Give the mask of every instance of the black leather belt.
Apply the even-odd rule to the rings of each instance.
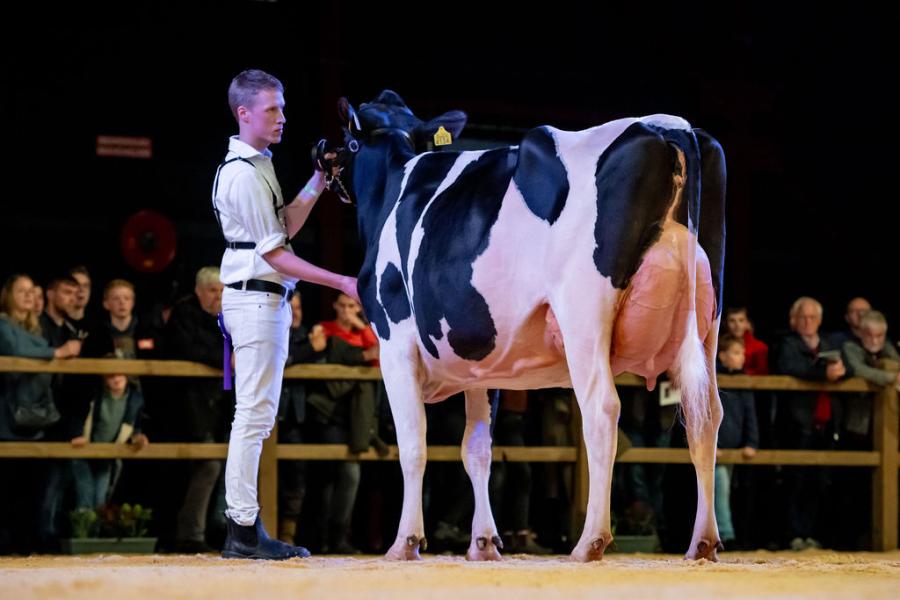
[[[295,291],[289,289],[282,285],[270,281],[255,279],[250,280],[237,282],[225,285],[227,287],[238,290],[264,292],[277,294],[284,297],[289,301]]]
[[[234,250],[245,249],[249,249],[251,250],[256,248],[255,242],[226,242],[226,248]]]

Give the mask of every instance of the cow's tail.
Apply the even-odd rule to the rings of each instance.
[[[692,223],[689,215],[689,226],[682,234],[681,255],[685,260],[688,282],[689,304],[684,326],[684,336],[672,369],[675,382],[681,393],[682,421],[690,434],[699,435],[704,426],[712,419],[709,392],[711,375],[702,340],[700,340],[697,316],[697,254],[698,244],[696,232],[697,223]],[[689,161],[699,161],[699,154],[694,146],[688,144],[688,148],[679,148],[678,155],[681,172],[681,179],[676,181],[676,196],[685,193],[680,202],[699,203],[699,169],[693,168]],[[699,218],[699,211],[689,209],[687,213],[695,218]],[[692,185],[685,185],[688,177],[697,177]]]

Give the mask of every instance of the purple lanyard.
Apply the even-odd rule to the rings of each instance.
[[[232,389],[231,351],[232,341],[231,335],[226,328],[223,315],[222,313],[218,313],[217,318],[218,324],[224,338],[223,361],[223,389],[227,391]]]

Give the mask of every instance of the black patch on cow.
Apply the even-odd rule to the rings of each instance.
[[[625,289],[638,269],[645,252],[659,237],[673,194],[672,174],[678,161],[675,149],[652,128],[642,123],[633,123],[605,151],[598,161],[595,175],[598,194],[594,262],[601,275],[610,277],[614,288]]]
[[[415,227],[424,209],[457,160],[459,153],[452,152],[425,154],[417,162],[413,170],[410,174],[402,196],[398,201],[396,220],[397,240],[404,281],[408,281],[409,277],[408,268],[408,260],[412,234]]]
[[[566,170],[558,155],[555,141],[550,131],[545,126],[529,131],[520,144],[518,165],[514,177],[515,184],[522,193],[525,203],[534,214],[552,224],[557,220],[563,210],[569,191],[569,184]]]
[[[403,174],[403,165],[412,156],[394,150],[398,148],[405,148],[405,144],[382,137],[377,143],[367,145],[361,149],[350,168],[354,188],[357,192],[359,229],[362,242],[366,250],[364,262],[358,275],[358,289],[363,307],[379,335],[386,340],[390,339],[390,329],[385,311],[378,300],[376,276],[376,269],[381,232],[398,196]]]
[[[389,262],[380,277],[380,297],[387,315],[394,324],[398,323],[412,315],[409,302],[401,273],[394,264]]]
[[[712,281],[716,295],[716,316],[720,316],[722,309],[726,227],[725,205],[726,199],[726,164],[723,150],[718,141],[701,129],[693,129],[698,143],[701,160],[701,193],[698,241],[708,257],[710,265]]]
[[[412,280],[414,314],[423,345],[432,356],[439,357],[433,338],[442,338],[440,321],[445,318],[449,327],[448,342],[456,355],[469,360],[481,360],[495,348],[496,329],[486,301],[472,285],[473,263],[487,248],[491,229],[496,220],[517,164],[518,150],[506,148],[488,151],[467,166],[453,183],[436,198],[423,218],[424,235],[416,260]]]

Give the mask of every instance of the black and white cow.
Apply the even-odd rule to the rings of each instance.
[[[573,387],[582,413],[590,480],[586,523],[572,556],[579,561],[599,560],[611,541],[609,500],[620,407],[613,376],[625,371],[645,376],[651,390],[658,375],[669,370],[679,385],[699,494],[694,531],[687,557],[715,559],[720,544],[713,506],[715,447],[721,412],[713,365],[720,312],[724,246],[725,157],[716,140],[677,117],[663,115],[622,119],[576,133],[542,126],[527,133],[519,146],[483,151],[419,153],[441,126],[457,137],[467,116],[454,110],[426,123],[415,117],[396,92],[385,91],[357,111],[343,98],[340,104],[350,147],[356,149],[342,176],[346,194],[358,203],[360,233],[367,253],[359,278],[359,294],[380,340],[382,371],[395,421],[404,481],[404,499],[398,535],[387,557],[415,560],[424,541],[421,493],[426,457],[425,406],[464,390],[467,418],[461,454],[474,488],[475,508],[468,559],[498,559],[501,546],[487,496],[491,456],[489,389]]]

